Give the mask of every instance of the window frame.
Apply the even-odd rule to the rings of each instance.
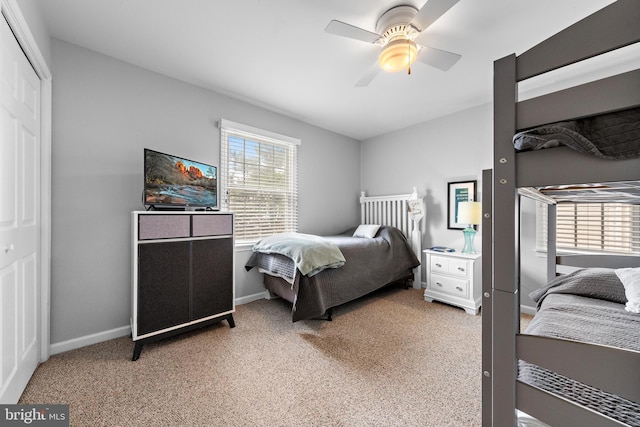
[[[222,209],[236,212],[235,247],[250,246],[262,238],[275,233],[297,231],[298,209],[298,179],[297,175],[298,149],[302,142],[298,139],[224,119],[219,121],[220,135],[220,192]],[[269,216],[262,215],[262,219],[255,222],[259,225],[253,227],[257,232],[252,234],[249,227],[243,228],[243,219],[247,216],[255,218],[258,217],[247,212],[254,208],[260,208],[263,204],[254,200],[246,205],[246,210],[233,205],[234,190],[239,194],[246,190],[245,197],[259,197],[267,194],[271,195],[270,199],[283,198],[282,202],[276,202],[280,226],[275,225]],[[232,162],[229,149],[235,143],[229,139],[242,140],[245,145],[249,141],[255,148],[256,144],[260,148],[254,151],[251,162],[246,156],[241,162]],[[233,163],[243,168],[242,177],[250,182],[239,185],[230,184],[230,166]],[[281,182],[274,177],[276,158],[283,163],[285,171]],[[261,175],[255,170],[273,170],[271,178],[262,180]],[[271,159],[267,152],[281,152],[284,148],[284,154]],[[248,146],[244,145],[242,151],[246,155]],[[285,188],[276,188],[281,185]]]

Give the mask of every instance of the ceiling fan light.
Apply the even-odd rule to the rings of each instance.
[[[384,47],[379,57],[379,65],[384,71],[395,72],[405,70],[413,64],[417,56],[417,46],[411,39],[398,39],[390,42]]]

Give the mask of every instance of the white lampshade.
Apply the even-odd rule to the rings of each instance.
[[[416,59],[417,55],[417,45],[412,40],[403,38],[391,41],[384,47],[379,57],[379,65],[386,71],[395,72],[404,70],[411,66]]]
[[[466,202],[458,202],[458,211],[457,222],[461,224],[468,224],[473,225],[482,223],[481,222],[482,217],[481,202],[468,201]]]

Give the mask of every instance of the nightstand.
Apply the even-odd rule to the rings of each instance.
[[[425,301],[430,302],[436,300],[463,308],[468,314],[477,315],[481,304],[481,254],[467,254],[455,252],[438,252],[430,250],[423,250],[426,256],[427,284],[424,294]]]

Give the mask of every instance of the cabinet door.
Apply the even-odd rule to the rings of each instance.
[[[192,316],[193,320],[233,310],[233,243],[232,238],[220,238],[222,239],[198,240],[192,242],[192,292],[193,296],[192,305]]]
[[[147,243],[138,245],[138,315],[137,322],[139,334],[144,334],[189,322],[189,276],[190,242],[182,242]]]

